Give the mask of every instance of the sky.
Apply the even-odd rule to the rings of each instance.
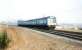
[[[65,24],[82,24],[82,0],[0,0],[0,23],[1,21],[10,22],[16,22],[18,20],[27,20],[31,19],[44,17],[47,16],[55,16],[57,20],[57,23],[60,24],[64,23]]]

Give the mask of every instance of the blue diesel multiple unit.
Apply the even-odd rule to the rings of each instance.
[[[46,28],[51,29],[53,28],[53,30],[56,26],[56,17],[54,16],[48,16],[46,17],[35,19],[24,21],[18,21],[18,26],[31,27]]]

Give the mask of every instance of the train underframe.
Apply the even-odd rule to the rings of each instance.
[[[55,29],[55,26],[53,25],[48,26],[46,25],[17,25],[19,26],[32,28],[37,28],[42,29],[53,30]]]

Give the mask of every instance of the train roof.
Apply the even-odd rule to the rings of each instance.
[[[54,16],[49,16],[45,17],[35,19],[27,20],[25,20],[28,21],[40,19],[52,18],[57,18]],[[21,20],[20,19],[20,21],[21,21]],[[24,22],[25,22],[25,21],[24,21]]]
[[[57,18],[54,16],[48,16],[48,18]]]
[[[48,17],[44,17],[35,19],[30,19],[33,20],[41,19],[52,18],[57,18],[54,16],[46,16]],[[26,20],[29,21],[31,20]]]

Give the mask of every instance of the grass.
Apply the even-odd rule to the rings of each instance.
[[[10,40],[8,39],[7,34],[6,32],[0,32],[0,49],[5,49],[7,47]]]

